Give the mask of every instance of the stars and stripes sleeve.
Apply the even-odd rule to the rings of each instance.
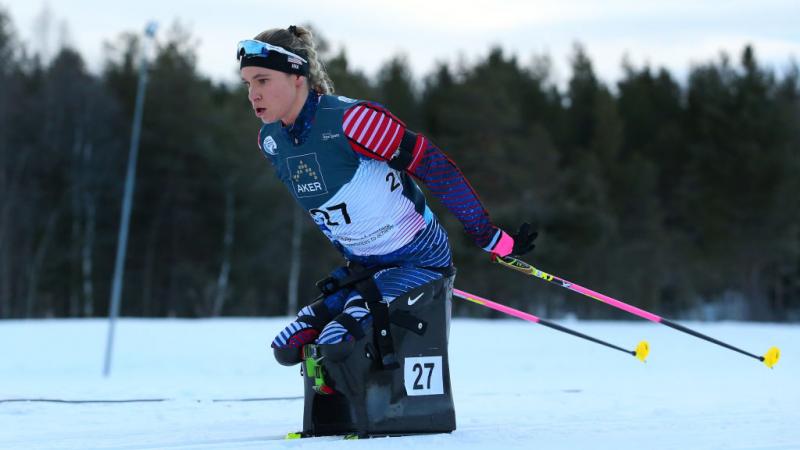
[[[500,229],[492,225],[488,213],[481,203],[477,194],[461,171],[451,159],[422,134],[416,134],[408,130],[404,123],[380,105],[364,102],[352,106],[345,112],[343,120],[343,130],[355,152],[370,158],[386,161],[396,168],[396,161],[402,159],[401,168],[424,183],[429,189],[459,220],[478,246],[488,251],[501,234]],[[401,149],[406,152],[403,156]]]
[[[372,103],[360,103],[350,108],[345,112],[343,120],[343,130],[353,148],[356,152],[371,158],[387,161],[391,159],[398,150],[405,135],[406,129],[405,124],[387,110],[379,105]]]

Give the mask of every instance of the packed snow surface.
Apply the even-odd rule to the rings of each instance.
[[[559,324],[633,350],[641,339],[650,342],[651,352],[646,364],[626,354],[544,327],[519,320],[482,320],[454,319],[451,329],[450,360],[458,429],[451,434],[346,441],[329,437],[284,441],[285,433],[302,429],[302,381],[298,368],[277,365],[268,346],[273,336],[291,319],[287,318],[264,319],[164,320],[123,319],[117,323],[112,373],[108,379],[101,376],[108,323],[102,320],[0,321],[0,449],[323,449],[352,448],[465,450],[470,449],[800,449],[800,325],[683,322],[687,326],[761,356],[773,345],[782,349],[781,361],[771,370],[758,361],[664,326],[644,321],[626,322],[563,321]],[[134,403],[68,403],[13,401],[22,399],[89,400],[166,400]]]

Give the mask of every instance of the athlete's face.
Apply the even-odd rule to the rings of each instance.
[[[240,70],[243,81],[248,88],[248,97],[255,113],[265,124],[280,120],[285,124],[291,124],[299,113],[305,100],[302,94],[306,93],[305,78],[297,75],[289,74],[271,69],[253,66],[246,66]]]

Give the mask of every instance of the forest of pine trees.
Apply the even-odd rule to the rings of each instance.
[[[759,63],[756,49],[749,47],[690,68],[686,79],[676,79],[668,70],[623,63],[623,77],[611,85],[598,78],[585,51],[577,44],[570,58],[571,70],[565,84],[553,81],[548,57],[518,58],[496,47],[470,66],[441,64],[423,79],[414,79],[405,57],[389,55],[374,79],[352,68],[343,49],[336,53],[323,43],[322,53],[338,94],[380,102],[450,155],[473,184],[496,224],[513,231],[523,220],[537,223],[540,233],[535,251],[524,258],[547,271],[662,315],[687,319],[800,320],[800,75],[796,62],[778,72]],[[314,283],[344,261],[305,215],[296,220],[297,207],[255,145],[260,122],[251,113],[243,85],[216,83],[198,71],[191,35],[176,26],[161,36],[151,61],[123,294],[122,315],[162,317],[258,316],[288,314],[290,262],[299,261],[298,300],[302,306],[316,298]],[[47,60],[24,49],[6,12],[0,11],[0,318],[87,317],[107,315],[138,70],[140,40],[135,33],[122,34],[108,44],[101,72],[91,73],[81,55],[67,45]],[[460,288],[545,317],[622,318],[622,313],[490,263],[488,256],[469,240],[457,220],[429,195],[429,202],[451,235]],[[491,316],[491,311],[456,302],[456,315]]]

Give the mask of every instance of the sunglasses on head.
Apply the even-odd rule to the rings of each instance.
[[[293,57],[298,59],[303,63],[307,63],[306,59],[281,47],[257,40],[243,40],[238,43],[237,50],[237,61],[246,56],[250,57],[255,56],[267,57],[272,52],[276,52],[284,55],[288,57]]]

